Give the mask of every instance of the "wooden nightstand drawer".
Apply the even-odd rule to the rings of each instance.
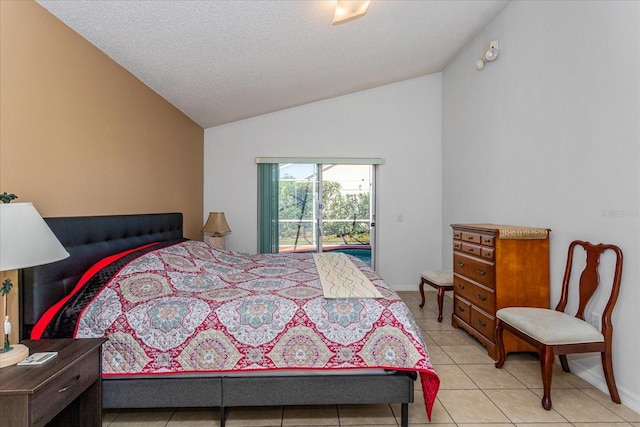
[[[45,352],[58,352],[57,356],[41,366],[9,366],[0,370],[0,425],[15,427],[41,427],[48,423],[48,426],[81,427],[96,427],[102,425],[101,396],[101,345],[107,339],[98,338],[94,339],[47,339],[22,342],[29,348],[30,353]]]
[[[65,407],[71,403],[96,381],[100,378],[100,359],[95,357],[84,357],[76,362],[74,365],[69,366],[61,373],[46,384],[33,395],[32,400],[32,406],[33,410],[32,415],[34,424],[38,425],[43,421],[48,421],[52,413],[56,413],[59,409]],[[37,369],[40,367],[30,367],[27,369]]]

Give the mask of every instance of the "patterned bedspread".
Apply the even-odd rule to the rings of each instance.
[[[312,254],[262,254],[254,255],[218,250],[202,242],[186,241],[123,259],[122,268],[106,275],[105,284],[87,283],[97,289],[81,298],[89,303],[81,310],[75,327],[75,337],[109,337],[103,348],[103,376],[144,375],[167,373],[285,370],[294,369],[345,369],[376,368],[416,371],[420,373],[429,413],[439,386],[439,380],[431,365],[425,343],[408,308],[380,277],[361,261],[351,258],[381,294],[382,298],[363,298],[325,299]]]

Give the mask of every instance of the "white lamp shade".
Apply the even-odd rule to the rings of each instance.
[[[34,207],[32,203],[0,203],[0,271],[5,271],[25,268],[54,262],[67,258],[69,254],[62,245]]]

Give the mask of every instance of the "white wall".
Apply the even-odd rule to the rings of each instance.
[[[443,254],[451,252],[451,235],[448,225],[457,222],[488,222],[551,227],[551,274],[553,307],[558,300],[567,247],[574,238],[620,245],[625,255],[622,288],[614,317],[614,369],[622,402],[640,412],[640,336],[638,332],[640,295],[639,250],[640,224],[640,157],[639,142],[640,94],[639,39],[640,6],[639,2],[589,1],[583,2],[521,1],[512,3],[446,67],[443,77]],[[598,356],[570,358],[573,370],[602,390],[606,390]],[[480,55],[484,44],[499,38],[500,57],[480,72],[475,69],[475,61]],[[605,305],[604,296],[597,294],[596,308]],[[445,265],[452,261],[444,256]]]
[[[442,187],[441,154],[441,74],[435,74],[290,109],[205,130],[205,169],[204,206],[205,212],[220,210],[225,212],[232,233],[226,236],[227,249],[255,253],[257,246],[257,177],[256,157],[377,157],[385,159],[385,165],[379,166],[377,235],[378,241],[377,270],[395,290],[416,289],[420,274],[426,267],[441,267],[441,194]]]

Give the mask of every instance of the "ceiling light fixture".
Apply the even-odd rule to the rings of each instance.
[[[482,57],[476,61],[476,68],[481,71],[484,67],[486,62],[491,62],[498,58],[499,52],[499,45],[498,40],[494,40],[485,46],[483,50]]]
[[[336,7],[333,22],[334,25],[348,21],[356,18],[366,13],[371,0],[361,1],[336,0]]]

